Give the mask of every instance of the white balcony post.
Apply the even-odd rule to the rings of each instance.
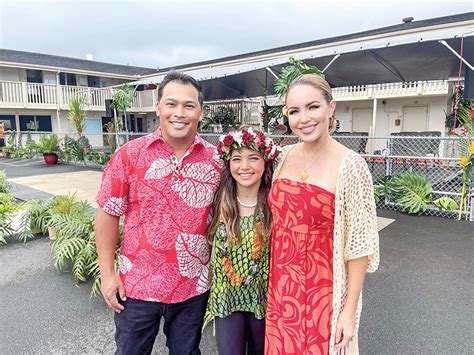
[[[27,87],[26,82],[22,82],[22,89],[23,101],[23,105],[25,108],[29,105],[28,104]]]
[[[61,132],[63,131],[61,129],[60,116],[61,101],[62,95],[61,96],[62,91],[60,85],[60,78],[59,73],[60,75],[59,69],[56,74],[56,93],[57,107],[56,111],[57,119],[58,131]]]
[[[372,114],[371,136],[374,137],[376,136],[376,127],[377,107],[377,98],[374,98],[373,101],[373,116]],[[369,154],[373,154],[374,150],[374,145],[375,140],[373,139],[369,140],[371,141]]]
[[[91,88],[89,86],[87,89],[87,105],[90,111],[92,105],[93,105],[91,92]]]

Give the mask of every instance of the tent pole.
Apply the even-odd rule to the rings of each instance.
[[[274,73],[270,67],[266,67],[265,69],[272,74],[275,78],[275,79],[279,79],[279,77]]]
[[[340,57],[340,54],[336,54],[338,55],[335,55],[332,59],[326,66],[322,71],[323,74],[330,66],[330,64],[331,66],[333,62]]]
[[[445,40],[443,40],[437,41],[442,44],[446,47],[457,57],[472,70],[474,71],[474,67],[464,58],[459,55]]]

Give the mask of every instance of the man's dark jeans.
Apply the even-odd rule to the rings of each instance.
[[[161,318],[164,317],[164,326],[163,330],[167,338],[166,345],[171,355],[201,354],[199,347],[202,332],[203,320],[206,309],[209,292],[205,293],[180,303],[170,304],[137,300],[128,298],[125,302],[120,301],[125,309],[120,313],[115,313],[116,334],[115,338],[117,346],[116,354],[120,355],[141,354],[150,354],[158,332]]]

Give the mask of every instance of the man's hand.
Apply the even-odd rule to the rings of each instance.
[[[118,274],[114,274],[108,277],[101,277],[101,292],[107,305],[115,312],[119,313],[125,308],[118,301],[117,296],[117,292],[121,300],[124,301],[126,300],[125,290],[124,289],[123,284]]]

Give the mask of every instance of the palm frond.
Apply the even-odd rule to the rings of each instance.
[[[70,102],[69,107],[68,117],[70,121],[74,127],[76,131],[78,138],[82,136],[85,129],[85,110],[84,110],[86,102],[85,97],[80,96],[78,97],[73,97]]]
[[[83,249],[86,242],[83,238],[71,238],[59,237],[53,242],[52,249],[52,255],[54,266],[59,270],[63,270],[66,263],[74,260],[77,254]]]
[[[313,65],[306,65],[303,61],[290,57],[289,60],[289,65],[283,68],[280,75],[279,79],[275,80],[274,85],[274,93],[280,97],[283,97],[287,93],[289,85],[296,79],[300,76],[306,74],[313,74],[318,75],[324,78],[324,75],[320,69]]]

